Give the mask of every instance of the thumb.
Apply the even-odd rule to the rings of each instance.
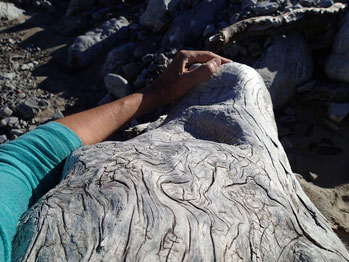
[[[205,63],[204,63],[200,66],[188,72],[187,76],[190,81],[192,85],[197,85],[205,81],[211,77],[218,69],[218,68],[221,64],[221,60],[218,58],[214,58]]]

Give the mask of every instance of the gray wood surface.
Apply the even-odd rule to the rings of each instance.
[[[65,168],[66,178],[29,210],[21,220],[14,243],[13,254],[14,261],[349,261],[348,253],[323,216],[305,195],[292,172],[285,153],[278,139],[270,96],[261,78],[254,69],[237,63],[232,63],[222,66],[216,75],[183,98],[160,127],[125,142],[108,142],[80,148],[68,159]]]

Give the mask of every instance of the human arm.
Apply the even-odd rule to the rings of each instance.
[[[226,63],[231,62],[231,60],[221,57],[211,52],[203,51],[181,51],[176,56],[174,60],[160,77],[149,86],[135,93],[105,105],[65,117],[56,121],[72,130],[80,138],[84,145],[93,144],[103,141],[113,134],[117,130],[126,123],[132,119],[136,118],[145,113],[160,106],[165,105],[180,97],[186,93],[193,87],[206,80],[215,73],[220,65]],[[199,67],[189,71],[189,66],[195,63],[201,63],[203,64]]]

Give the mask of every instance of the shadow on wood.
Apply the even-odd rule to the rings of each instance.
[[[78,149],[66,162],[65,170],[66,178],[27,212],[21,220],[15,240],[12,255],[14,261],[230,261],[349,261],[349,254],[322,215],[303,192],[290,168],[286,155],[278,139],[270,96],[260,76],[250,67],[235,63],[222,65],[214,76],[182,99],[160,127],[126,142],[107,142]]]

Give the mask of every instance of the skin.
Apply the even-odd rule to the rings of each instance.
[[[56,121],[72,130],[81,140],[84,145],[94,144],[104,141],[122,126],[133,119],[160,106],[165,105],[179,98],[185,94],[195,86],[210,78],[217,70],[220,65],[231,62],[230,60],[208,51],[185,51],[183,50],[178,52],[173,61],[163,73],[149,86],[135,93],[110,103],[88,110],[65,117]],[[197,62],[203,64],[199,67],[189,71],[189,67]]]

